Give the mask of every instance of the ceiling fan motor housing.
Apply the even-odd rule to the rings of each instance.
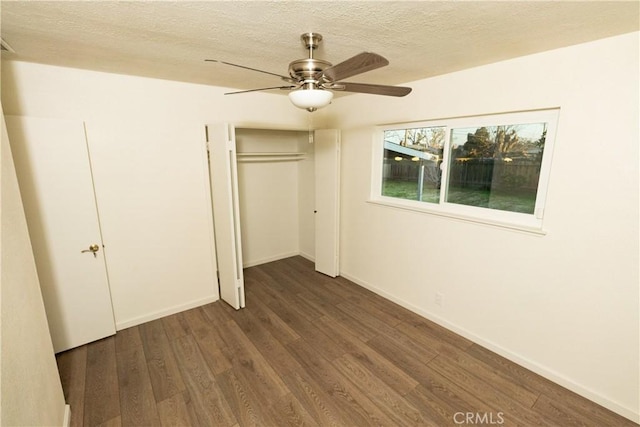
[[[312,80],[317,81],[316,77],[325,69],[332,66],[330,62],[323,60],[312,58],[307,58],[305,59],[295,60],[289,64],[289,73],[292,78],[302,83],[308,80]]]

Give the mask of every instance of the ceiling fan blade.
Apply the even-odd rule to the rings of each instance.
[[[253,89],[248,90],[229,92],[223,94],[225,95],[229,95],[246,93],[251,92],[262,91],[279,89],[284,90],[289,90],[294,89],[298,86],[279,86],[275,87],[269,87]]]
[[[372,94],[401,97],[405,96],[411,92],[412,88],[408,87],[380,85],[360,83],[342,82],[336,82],[330,89],[351,92]]]
[[[205,59],[205,62],[215,62],[236,67],[249,70],[258,72],[275,76],[280,78],[285,81],[287,81],[293,83],[297,83],[295,80],[290,77],[274,73],[245,66],[237,64],[229,63],[229,62],[211,59]]]
[[[334,82],[345,79],[349,77],[389,65],[389,61],[383,57],[377,54],[369,52],[363,52],[340,63],[326,69],[322,73],[325,77]]]

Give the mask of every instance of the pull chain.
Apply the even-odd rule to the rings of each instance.
[[[313,113],[307,113],[308,119],[308,132],[309,144],[313,144],[314,142],[313,120],[312,115]]]

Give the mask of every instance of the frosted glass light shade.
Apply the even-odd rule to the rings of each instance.
[[[329,90],[315,89],[300,89],[289,92],[288,96],[292,103],[298,108],[307,109],[311,108],[316,109],[327,106],[331,101],[333,97],[333,93]]]

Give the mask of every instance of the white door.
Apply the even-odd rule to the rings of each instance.
[[[115,327],[92,177],[84,124],[80,121],[7,116],[6,123],[18,178],[51,335],[55,352],[60,352],[116,333]]]
[[[334,129],[315,130],[315,207],[315,270],[332,277],[339,276],[339,224],[340,202],[340,138],[339,131]]]
[[[216,248],[220,293],[221,298],[236,309],[244,308],[245,302],[243,268],[238,193],[237,165],[235,135],[235,130],[232,125],[222,124],[207,126],[207,141],[209,145],[210,160],[209,161]]]

